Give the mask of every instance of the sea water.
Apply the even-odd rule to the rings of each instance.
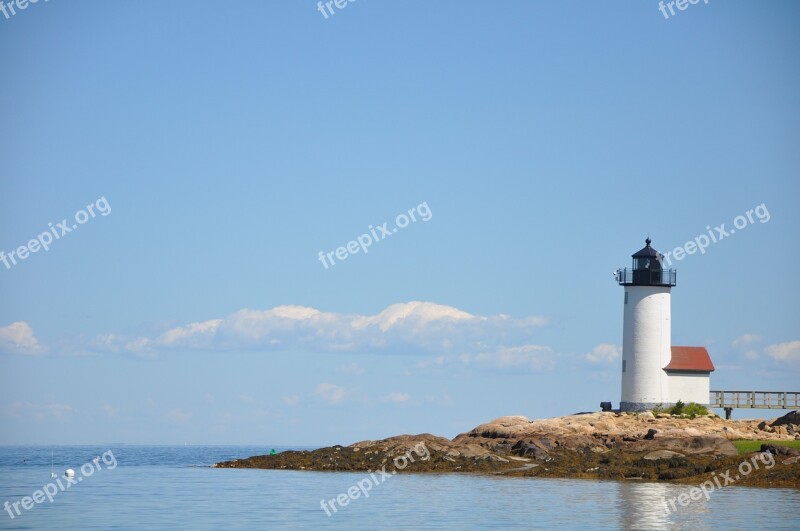
[[[0,504],[16,502],[55,481],[57,492],[28,509],[17,503],[20,515],[13,509],[0,511],[0,529],[302,529],[311,528],[374,529],[473,529],[477,528],[560,529],[675,529],[698,530],[767,529],[800,529],[800,490],[753,488],[730,486],[671,511],[667,500],[689,492],[691,485],[645,482],[518,478],[471,474],[422,474],[400,473],[372,483],[372,490],[353,499],[345,494],[369,475],[365,473],[224,469],[210,468],[214,462],[270,453],[271,447],[197,446],[114,446],[0,447]],[[324,511],[320,501],[336,499],[341,493],[348,504]],[[76,474],[68,488],[65,469],[72,468]],[[51,449],[58,479],[51,479]]]

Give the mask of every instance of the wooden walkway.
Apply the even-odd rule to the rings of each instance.
[[[726,414],[726,419],[731,419],[732,408],[780,409],[800,409],[800,392],[745,391],[710,391],[710,407],[724,409]]]

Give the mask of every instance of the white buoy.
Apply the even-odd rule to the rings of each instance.
[[[67,469],[65,472],[65,477],[74,477],[75,475],[75,471],[72,469]]]

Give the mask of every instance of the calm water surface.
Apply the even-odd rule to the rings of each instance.
[[[666,500],[688,491],[690,487],[656,483],[505,478],[485,476],[399,474],[372,488],[369,498],[359,497],[329,516],[320,508],[320,499],[332,499],[366,477],[366,473],[332,473],[217,469],[208,466],[222,460],[267,453],[267,447],[196,447],[111,446],[114,460],[108,453],[91,476],[26,511],[19,505],[21,515],[12,519],[6,511],[0,512],[0,529],[289,529],[312,528],[373,529],[471,529],[476,528],[565,529],[678,529],[695,530],[800,529],[800,490],[727,487],[668,515]],[[17,501],[51,482],[51,447],[0,447],[0,503]],[[73,468],[81,478],[80,467],[110,449],[106,447],[54,447],[56,473],[61,477],[65,468]]]

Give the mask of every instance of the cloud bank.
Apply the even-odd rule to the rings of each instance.
[[[127,337],[114,334],[99,335],[85,348],[97,352],[120,352],[145,357],[153,357],[169,351],[285,351],[289,349],[300,349],[317,352],[411,354],[478,352],[508,345],[524,345],[537,329],[547,325],[547,319],[539,317],[515,318],[503,314],[489,317],[474,315],[453,307],[429,302],[413,302],[393,304],[375,315],[342,314],[301,306],[278,306],[268,310],[243,309],[226,317],[197,322],[173,328],[153,337]]]

